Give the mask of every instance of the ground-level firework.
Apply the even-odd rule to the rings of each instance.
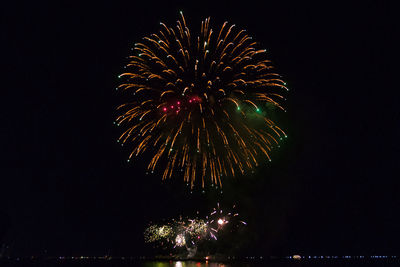
[[[142,42],[136,43],[124,73],[119,76],[123,81],[117,88],[124,92],[124,103],[118,107],[119,114],[115,123],[124,129],[117,142],[132,148],[128,161],[147,151],[149,156],[148,172],[158,172],[158,165],[162,170],[162,178],[167,179],[180,172],[185,181],[193,187],[196,180],[204,187],[206,182],[221,186],[223,177],[245,174],[271,158],[270,155],[273,148],[278,146],[280,141],[287,137],[283,130],[271,119],[276,110],[284,110],[281,102],[285,100],[284,95],[287,90],[286,84],[266,56],[266,50],[259,48],[259,44],[250,37],[245,30],[236,29],[235,25],[230,25],[226,22],[217,30],[211,29],[209,17],[203,21],[198,34],[192,33],[182,13],[177,25],[174,29],[160,22],[161,31],[143,38]]]
[[[161,248],[167,250],[176,251],[183,248],[190,253],[197,250],[197,247],[202,244],[218,242],[220,236],[225,235],[234,234],[242,227],[246,226],[246,222],[240,219],[239,218],[239,214],[235,212],[235,205],[230,209],[222,210],[218,202],[216,208],[215,208],[203,218],[185,218],[181,217],[177,219],[173,219],[166,223],[162,224],[150,224],[144,232],[145,242],[152,243]]]

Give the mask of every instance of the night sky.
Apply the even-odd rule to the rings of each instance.
[[[2,58],[0,147],[1,152],[0,209],[0,243],[8,244],[12,255],[41,255],[46,249],[48,255],[140,255],[147,252],[143,242],[143,229],[149,221],[208,211],[218,200],[225,205],[235,204],[249,223],[247,254],[259,255],[314,254],[318,255],[395,254],[400,250],[399,180],[400,126],[398,104],[400,95],[398,85],[390,82],[395,64],[391,54],[395,37],[395,8],[383,2],[352,4],[298,1],[294,4],[287,1],[203,1],[161,2],[133,0],[86,4],[80,2],[40,1],[4,3],[0,9]],[[145,162],[127,163],[128,150],[115,143],[119,132],[114,126],[115,110],[121,99],[114,89],[133,44],[145,36],[158,31],[160,21],[174,26],[181,9],[192,29],[199,29],[201,20],[210,15],[212,27],[218,27],[226,20],[248,31],[267,50],[279,73],[283,74],[291,90],[285,105],[288,112],[279,116],[279,121],[290,137],[273,155],[273,162],[263,166],[251,177],[241,177],[227,181],[222,194],[208,188],[204,194],[196,190],[192,195],[177,176],[176,181],[162,183],[159,176],[145,175]]]

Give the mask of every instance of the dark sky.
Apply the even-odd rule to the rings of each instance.
[[[294,4],[287,1],[203,1],[161,2],[133,0],[86,4],[80,2],[36,1],[1,4],[2,92],[1,118],[0,243],[9,244],[14,255],[40,254],[46,249],[51,255],[102,254],[108,251],[116,255],[135,255],[143,253],[142,233],[147,221],[192,214],[197,210],[204,212],[220,201],[226,205],[236,203],[249,222],[249,254],[394,254],[399,251],[400,200],[398,183],[400,142],[399,110],[399,87],[388,79],[396,74],[392,69],[396,64],[391,56],[395,34],[395,8],[383,2],[352,4],[298,1]],[[120,100],[114,89],[131,46],[142,37],[158,30],[160,20],[173,26],[182,9],[192,28],[198,28],[201,19],[211,15],[214,28],[227,20],[248,31],[268,51],[279,72],[284,75],[291,89],[286,106],[288,113],[282,115],[281,122],[290,137],[279,151],[274,152],[272,163],[259,169],[253,177],[227,183],[222,195],[209,189],[204,195],[198,192],[192,194],[178,183],[161,183],[160,177],[144,175],[144,163],[126,164],[127,151],[116,144],[118,132],[113,125],[115,109]]]

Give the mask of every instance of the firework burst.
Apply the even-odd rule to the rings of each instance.
[[[177,170],[183,172],[184,181],[193,187],[196,180],[200,180],[203,188],[206,180],[222,187],[222,177],[231,176],[254,169],[265,159],[270,160],[270,152],[286,135],[271,119],[271,106],[284,110],[280,103],[284,98],[281,93],[288,90],[280,75],[274,72],[271,62],[266,57],[266,50],[258,48],[258,44],[243,30],[236,30],[235,25],[229,25],[226,21],[218,31],[212,31],[209,17],[201,23],[200,33],[196,36],[191,33],[182,12],[175,28],[169,27],[162,23],[160,32],[143,38],[143,42],[135,44],[132,55],[126,67],[127,71],[119,76],[125,80],[117,87],[125,93],[127,102],[118,107],[119,115],[116,120],[116,124],[123,126],[124,130],[118,140],[122,145],[130,144],[132,148],[128,161],[147,151],[151,154],[151,158],[147,168],[152,173],[158,166],[162,166],[164,179],[170,178]]]
[[[218,237],[225,234],[237,232],[240,227],[246,225],[246,222],[239,220],[239,214],[235,212],[235,205],[232,209],[223,211],[220,207],[219,203],[217,203],[217,207],[213,209],[211,213],[207,215],[204,219],[198,218],[186,218],[172,219],[169,223],[161,225],[151,224],[147,227],[144,233],[145,241],[147,243],[157,244],[165,249],[171,248],[190,247],[196,247],[198,244],[218,240]]]
[[[151,225],[145,230],[144,234],[145,238],[145,242],[147,243],[165,240],[168,241],[173,237],[173,229],[171,226],[167,225],[160,225],[162,226],[156,225]]]

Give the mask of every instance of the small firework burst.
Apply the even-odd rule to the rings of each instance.
[[[186,241],[185,236],[184,234],[178,234],[175,239],[175,246],[180,247],[184,246],[186,245]]]
[[[193,219],[189,219],[190,223],[187,228],[187,232],[191,234],[189,235],[196,236],[204,236],[207,232],[208,225],[207,224],[204,220]]]
[[[174,248],[186,247],[188,249],[191,247],[195,247],[201,243],[218,240],[218,237],[226,233],[230,233],[235,231],[242,225],[246,225],[245,222],[237,219],[239,214],[234,212],[235,206],[230,210],[223,211],[220,207],[219,203],[217,203],[217,207],[213,209],[213,211],[203,219],[195,218],[186,218],[172,219],[171,222],[160,226],[153,224],[148,226],[144,233],[146,243],[155,243],[165,248],[171,247]]]
[[[169,240],[173,235],[173,229],[171,226],[167,225],[160,225],[162,226],[156,225],[151,225],[144,231],[145,242],[148,243],[157,242],[155,241]]]

